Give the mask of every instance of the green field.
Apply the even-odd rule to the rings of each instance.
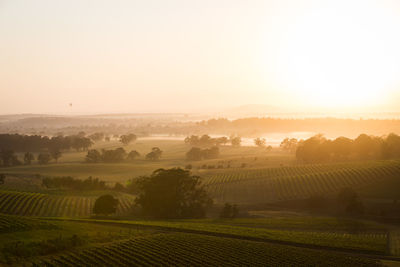
[[[84,195],[81,191],[79,195],[63,194],[52,194],[28,192],[8,191],[0,191],[0,213],[9,214],[28,216],[40,216],[49,217],[53,216],[64,217],[87,217],[92,215],[92,211],[96,198],[100,195],[110,193],[120,201],[117,209],[117,215],[126,215],[130,213],[134,198],[132,195],[120,193],[108,192],[92,192],[88,195]]]
[[[137,150],[142,156],[132,162],[116,163],[99,163],[93,164],[85,163],[86,152],[78,152],[74,151],[64,152],[58,163],[52,163],[45,165],[34,164],[27,166],[20,166],[7,168],[3,168],[1,172],[17,175],[32,175],[39,174],[43,176],[71,176],[84,179],[90,176],[97,177],[110,183],[119,182],[123,183],[135,176],[151,174],[156,169],[161,168],[184,167],[189,164],[193,165],[193,171],[203,173],[199,169],[203,164],[217,166],[219,161],[225,161],[224,168],[228,165],[227,161],[230,161],[230,168],[240,168],[244,162],[248,168],[272,167],[294,163],[294,156],[283,153],[273,152],[266,152],[255,147],[240,147],[222,146],[220,149],[220,158],[212,160],[207,160],[191,162],[186,161],[185,153],[191,148],[182,141],[176,140],[139,140],[132,144],[125,146],[116,141],[96,143],[92,148],[95,149],[123,147],[128,152],[132,150]],[[159,147],[163,151],[162,158],[157,161],[149,161],[144,159],[145,155],[155,146]],[[256,161],[253,159],[257,157]]]

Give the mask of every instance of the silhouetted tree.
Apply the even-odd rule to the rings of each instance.
[[[228,218],[233,219],[231,218],[236,218],[239,212],[237,205],[235,204],[232,205],[226,202],[220,214],[220,218]]]
[[[141,208],[144,215],[159,218],[200,218],[205,216],[206,210],[213,202],[202,185],[201,187],[200,177],[191,175],[189,171],[178,168],[168,169],[168,170],[163,169],[155,170],[151,176],[139,177],[137,182],[139,194],[135,201]]]
[[[161,148],[156,147],[153,147],[151,152],[150,152],[146,155],[146,159],[151,160],[159,160],[163,152],[163,151],[159,149]]]
[[[127,156],[127,159],[133,161],[131,160],[135,160],[137,157],[140,157],[140,153],[135,150],[133,150],[129,152]]]
[[[51,157],[49,153],[40,153],[37,157],[38,163],[41,164],[48,164],[51,159]]]
[[[94,133],[88,136],[88,138],[89,138],[95,142],[98,142],[103,140],[105,136],[105,134],[100,132],[96,133]]]
[[[125,135],[121,135],[120,137],[120,141],[123,145],[127,145],[132,142],[136,141],[137,137],[135,134],[129,134]]]
[[[112,163],[121,162],[125,159],[126,155],[126,151],[121,147],[113,150],[107,150],[103,149],[102,152],[102,161],[108,163]]]
[[[259,147],[265,147],[266,143],[266,139],[264,138],[258,138],[254,139],[254,144]]]
[[[27,151],[24,155],[24,162],[26,165],[30,165],[34,159],[34,155],[32,153],[28,152]]]
[[[93,214],[108,215],[116,212],[119,202],[119,200],[115,198],[111,195],[103,195],[96,199],[93,210]]]
[[[58,162],[58,160],[62,155],[62,153],[57,149],[53,149],[55,150],[51,150],[50,153],[52,158],[57,162]]]
[[[19,158],[15,155],[13,150],[6,149],[2,149],[0,152],[0,157],[2,165],[7,167],[8,166],[12,166],[19,165],[22,163],[17,159]]]
[[[86,157],[86,162],[91,163],[96,163],[101,162],[102,158],[100,152],[94,149],[92,149],[88,151]]]
[[[187,160],[194,161],[202,160],[203,156],[202,150],[201,149],[196,147],[192,147],[186,154],[186,156]]]
[[[286,138],[280,143],[280,147],[281,149],[290,153],[295,153],[298,145],[298,140],[295,138]]]
[[[230,138],[231,145],[236,147],[241,145],[241,137],[237,136],[236,137],[232,136]]]

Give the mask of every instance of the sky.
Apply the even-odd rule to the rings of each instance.
[[[133,112],[201,112],[251,104],[260,104],[288,110],[377,111],[400,111],[397,104],[400,100],[400,1],[394,0],[339,0],[335,1],[309,0],[209,0],[195,1],[185,0],[107,1],[71,0],[67,1],[41,0],[0,0],[0,114],[21,113],[58,113],[63,114]]]

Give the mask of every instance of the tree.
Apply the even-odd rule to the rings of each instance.
[[[57,149],[55,149],[50,152],[52,158],[57,162],[58,162],[58,160],[62,155],[62,153]]]
[[[343,188],[339,193],[337,199],[339,203],[344,209],[347,213],[351,214],[356,215],[362,214],[364,211],[364,207],[362,203],[359,199],[358,195],[352,188],[348,187],[349,188]]]
[[[280,147],[281,149],[290,153],[295,153],[299,142],[298,141],[296,138],[286,138],[280,143]]]
[[[159,160],[163,152],[163,151],[159,149],[161,148],[155,147],[153,147],[151,152],[150,152],[146,155],[146,159],[151,160]]]
[[[254,144],[257,146],[263,148],[261,147],[265,147],[266,143],[266,139],[264,138],[258,138],[254,139]]]
[[[134,134],[129,134],[125,135],[121,135],[120,137],[120,140],[119,140],[123,145],[127,145],[132,142],[134,142],[137,138],[138,137]]]
[[[20,165],[21,163],[18,159],[13,150],[6,149],[2,149],[0,152],[0,164],[2,161],[2,165],[5,166],[11,166]]]
[[[93,210],[94,215],[95,214],[108,215],[116,212],[119,202],[119,200],[115,198],[111,195],[103,195],[96,199]]]
[[[100,132],[98,133],[94,133],[88,136],[89,138],[95,142],[102,141],[104,139],[105,135],[105,134]]]
[[[141,207],[142,212],[144,215],[156,218],[199,218],[204,217],[206,213],[206,209],[212,205],[212,201],[205,189],[201,184],[201,180],[199,176],[192,176],[190,171],[184,170],[180,168],[174,168],[172,169],[159,169],[155,171],[149,176],[138,177],[137,183],[139,194],[135,201],[137,205]]]
[[[216,145],[225,145],[227,144],[229,140],[228,138],[224,136],[225,137],[222,137],[216,138]]]
[[[38,163],[41,164],[48,164],[51,159],[51,157],[49,153],[40,153],[37,157]]]
[[[140,153],[135,150],[133,150],[129,152],[127,156],[127,159],[132,161],[136,159],[138,157],[140,157]]]
[[[100,152],[94,149],[92,149],[88,151],[85,160],[86,158],[86,162],[91,163],[97,163],[101,161],[102,159]]]
[[[237,205],[235,204],[232,205],[226,202],[220,214],[220,218],[236,218],[238,214],[239,211]]]
[[[103,149],[102,152],[102,161],[105,162],[110,163],[121,162],[125,159],[126,155],[126,151],[121,147],[113,150],[107,150]]]
[[[121,183],[117,182],[114,186],[113,190],[121,192],[125,192],[126,190],[126,189]]]
[[[236,137],[232,136],[230,138],[231,145],[236,147],[241,145],[241,137],[237,136]]]
[[[6,175],[2,173],[1,175],[0,173],[0,185],[4,184],[5,183]]]
[[[34,159],[34,155],[32,153],[28,152],[27,151],[24,155],[24,162],[26,165],[30,165]]]
[[[196,147],[192,147],[186,154],[186,156],[187,160],[192,161],[197,161],[202,160],[203,156],[202,150],[201,149]]]

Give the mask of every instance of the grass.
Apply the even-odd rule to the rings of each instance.
[[[127,229],[126,227],[120,227],[116,226],[69,222],[65,221],[50,221],[5,215],[1,215],[0,219],[7,217],[8,220],[17,220],[29,227],[16,229],[15,227],[3,232],[0,231],[0,238],[1,242],[0,249],[0,264],[5,263],[12,264],[24,262],[28,259],[36,256],[57,253],[61,253],[75,249],[89,248],[94,245],[107,243],[149,234],[154,232],[150,230]],[[81,242],[75,246],[64,246],[67,241],[71,240],[74,236]],[[44,246],[49,247],[49,243],[53,246],[45,250],[40,247]]]
[[[130,178],[142,175],[148,175],[159,168],[185,167],[188,163],[194,166],[193,172],[203,173],[197,168],[203,165],[217,165],[219,161],[223,160],[228,161],[233,161],[232,168],[240,167],[242,163],[246,163],[247,167],[253,168],[256,167],[279,166],[282,164],[293,164],[294,156],[283,153],[267,153],[256,147],[241,147],[235,148],[228,146],[220,148],[220,158],[212,160],[208,160],[192,162],[186,161],[186,153],[191,147],[180,140],[158,140],[138,139],[135,143],[125,146],[116,141],[106,142],[98,142],[91,148],[96,149],[113,149],[117,147],[123,147],[128,152],[132,150],[140,151],[141,157],[133,162],[116,163],[105,163],[89,164],[84,162],[86,152],[78,152],[74,151],[64,152],[58,163],[53,162],[46,165],[33,164],[28,166],[20,166],[3,168],[1,172],[16,175],[30,175],[39,174],[45,176],[72,176],[76,178],[84,179],[90,176],[96,177],[109,182],[119,182],[124,183]],[[150,151],[152,147],[159,147],[163,152],[162,158],[157,161],[148,161],[144,159],[146,153]],[[259,161],[254,161],[255,156],[259,158]]]

